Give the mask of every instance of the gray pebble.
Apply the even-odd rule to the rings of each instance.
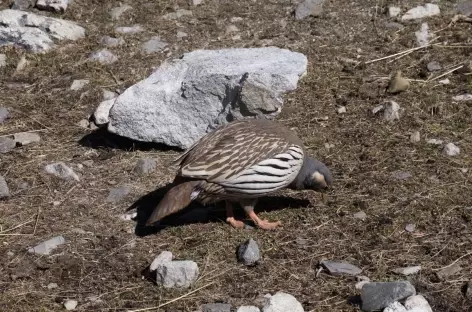
[[[156,164],[157,164],[155,160],[151,158],[143,158],[138,161],[134,169],[134,172],[139,175],[144,175],[148,174],[156,169]]]
[[[7,137],[0,137],[0,154],[4,154],[9,152],[13,150],[16,146],[16,142],[12,139]]]
[[[312,16],[317,17],[321,15],[323,11],[323,4],[325,0],[305,0],[298,5],[295,11],[295,17],[298,21],[299,20],[303,19],[309,16]]]
[[[355,276],[360,274],[363,271],[360,268],[351,264],[343,262],[338,262],[327,260],[323,260],[325,261],[321,261],[321,265],[332,275],[343,275],[341,274],[351,275]]]
[[[393,272],[397,274],[404,275],[406,276],[418,273],[421,269],[421,266],[411,266],[409,267],[403,267],[392,269],[392,273]]]
[[[110,190],[108,197],[107,196],[106,201],[112,203],[116,203],[122,200],[123,199],[130,193],[131,189],[127,186],[122,186],[120,187],[114,188]]]
[[[116,38],[108,36],[105,36],[101,38],[100,43],[105,46],[110,48],[119,46],[124,44],[125,42],[123,38]]]
[[[432,61],[427,64],[427,67],[428,71],[432,72],[441,70],[442,67],[441,66],[438,61]]]
[[[63,236],[56,236],[39,244],[34,247],[28,249],[28,252],[33,253],[44,255],[49,255],[54,249],[63,244],[66,242]]]
[[[0,124],[2,124],[5,120],[9,118],[9,111],[4,107],[0,107]]]
[[[405,227],[405,229],[406,231],[412,233],[410,232],[414,232],[416,227],[415,224],[407,224]]]
[[[364,211],[360,211],[353,214],[353,216],[354,218],[359,219],[363,221],[365,221],[367,217],[366,213]]]
[[[17,133],[13,135],[13,138],[16,143],[22,146],[28,145],[33,143],[37,143],[40,142],[41,138],[40,137],[37,133],[33,132],[20,132],[22,133]]]
[[[49,283],[47,286],[48,289],[50,290],[54,289],[58,287],[58,284],[56,283]]]
[[[380,310],[385,308],[389,305],[396,301],[400,301],[409,297],[416,294],[415,287],[408,281],[400,281],[396,282],[373,282],[363,285],[361,292],[362,308],[363,311],[373,311]]]
[[[248,266],[252,266],[257,264],[260,258],[260,253],[258,245],[252,238],[243,243],[238,248],[238,260],[244,264]]]
[[[115,32],[122,34],[135,34],[144,31],[144,29],[139,25],[132,25],[134,26],[117,27],[115,30]]]
[[[62,162],[57,162],[55,163],[49,164],[45,166],[45,171],[50,174],[62,179],[67,180],[74,180],[78,182],[80,181],[80,179],[78,175],[69,167],[64,163]]]
[[[118,62],[118,57],[107,49],[102,49],[91,54],[89,58],[89,60],[94,61],[96,61],[104,65],[115,63],[117,60]]]
[[[0,199],[3,198],[9,197],[10,195],[9,187],[8,186],[4,177],[0,175]]]
[[[142,44],[142,49],[144,52],[149,54],[157,52],[162,50],[169,44],[161,40],[159,36],[155,36],[146,42]]]
[[[6,55],[4,54],[0,54],[0,68],[3,67],[5,67],[7,65],[6,60]]]

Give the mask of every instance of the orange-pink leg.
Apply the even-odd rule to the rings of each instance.
[[[226,222],[230,223],[229,224],[235,228],[241,229],[244,228],[244,222],[236,220],[234,217],[233,208],[232,204],[228,201],[226,201],[226,211],[227,217]]]
[[[257,199],[254,199],[250,200],[242,200],[241,203],[246,213],[260,229],[269,230],[274,229],[281,225],[283,223],[280,221],[274,222],[270,222],[267,220],[263,220],[258,217],[254,211],[254,207],[257,202]]]

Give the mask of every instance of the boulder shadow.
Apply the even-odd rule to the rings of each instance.
[[[117,149],[127,151],[139,150],[144,151],[158,150],[161,151],[175,151],[182,152],[182,150],[176,147],[172,147],[164,144],[150,142],[146,142],[138,141],[115,134],[110,132],[105,128],[98,128],[98,129],[86,135],[79,140],[78,143],[83,146],[95,149]]]
[[[128,211],[136,209],[137,214],[134,220],[136,221],[135,234],[140,237],[156,234],[166,228],[198,223],[207,223],[226,222],[226,211],[224,202],[204,206],[196,202],[192,202],[189,206],[178,212],[168,216],[158,222],[152,226],[146,226],[145,224],[148,219],[168,190],[176,184],[172,182],[143,196],[125,210]],[[309,206],[310,202],[304,199],[299,199],[283,196],[261,197],[255,208],[255,213],[267,212],[289,208],[305,208]],[[234,214],[237,219],[242,221],[251,226],[255,225],[248,219],[243,210],[239,205],[234,205]]]

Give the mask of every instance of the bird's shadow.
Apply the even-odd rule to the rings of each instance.
[[[197,223],[204,223],[225,222],[226,218],[226,211],[224,202],[220,202],[215,204],[204,206],[196,202],[192,202],[189,206],[178,212],[168,216],[161,220],[153,226],[146,226],[145,224],[148,219],[168,190],[174,186],[174,183],[170,183],[145,195],[132,204],[126,211],[136,209],[137,214],[134,220],[136,221],[135,234],[141,237],[158,233],[162,230],[168,228]],[[283,196],[273,196],[260,198],[255,208],[255,213],[266,212],[283,209],[288,207],[297,208],[308,207],[310,203],[308,200],[294,198]],[[234,205],[234,215],[236,219],[247,221],[244,212],[238,205]],[[254,226],[252,222],[246,225]]]

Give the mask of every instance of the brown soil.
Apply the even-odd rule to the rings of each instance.
[[[389,270],[399,266],[422,265],[422,272],[409,278],[437,311],[451,312],[470,311],[471,302],[464,298],[462,286],[472,278],[472,211],[464,209],[471,204],[471,171],[463,173],[460,168],[472,168],[471,102],[452,102],[452,96],[471,91],[471,76],[467,69],[449,74],[450,85],[412,81],[408,91],[394,95],[384,94],[385,81],[398,69],[409,79],[424,80],[435,76],[424,69],[430,60],[440,61],[444,71],[471,59],[471,49],[452,46],[470,44],[471,23],[450,24],[456,1],[439,1],[442,15],[426,19],[430,28],[447,47],[435,46],[416,51],[392,62],[393,58],[359,66],[346,62],[345,58],[368,61],[416,47],[414,32],[420,28],[418,22],[405,23],[402,30],[387,28],[386,8],[398,1],[327,1],[323,16],[297,21],[291,16],[295,4],[287,0],[253,1],[226,1],[206,0],[204,5],[193,7],[185,1],[125,1],[136,9],[125,13],[120,22],[112,22],[108,12],[119,2],[107,0],[76,0],[62,17],[76,21],[87,28],[87,38],[43,55],[31,55],[14,48],[0,48],[8,57],[8,66],[0,70],[1,105],[10,108],[12,118],[0,127],[0,135],[38,130],[43,141],[0,155],[0,172],[9,183],[13,196],[0,202],[0,304],[2,311],[60,311],[65,298],[79,301],[76,311],[123,311],[157,306],[199,288],[193,293],[163,307],[159,311],[196,311],[201,304],[222,301],[238,306],[252,304],[264,294],[285,291],[295,296],[307,311],[359,311],[355,279],[316,273],[321,259],[345,260],[360,267],[373,281],[403,280]],[[224,223],[224,207],[183,214],[172,220],[172,226],[150,234],[133,222],[119,219],[133,203],[145,212],[160,198],[154,191],[172,180],[174,172],[168,165],[180,152],[126,141],[100,132],[93,134],[75,124],[89,116],[100,101],[102,88],[122,90],[144,78],[164,60],[198,48],[256,47],[268,44],[305,53],[309,60],[308,75],[301,80],[298,89],[285,97],[285,109],[278,119],[298,132],[313,155],[327,163],[335,175],[336,181],[327,204],[321,202],[318,195],[307,192],[283,192],[260,203],[261,216],[284,223],[278,231],[237,230]],[[171,250],[177,258],[197,261],[201,271],[200,280],[189,290],[165,290],[142,278],[141,273],[161,250]],[[147,28],[143,34],[125,36],[126,45],[111,50],[119,56],[119,61],[109,67],[84,61],[90,53],[100,48],[99,39],[104,35],[113,35],[113,27],[132,25],[137,22]],[[81,183],[65,183],[44,173],[45,163],[65,161],[78,171],[76,164],[92,159],[94,164],[81,170]],[[235,252],[238,245],[250,236],[259,242],[263,257],[261,265],[249,268],[237,263]],[[402,118],[390,124],[372,115],[370,110],[385,100],[395,100],[405,109]],[[27,248],[56,235],[63,235],[68,242],[47,258],[26,253]],[[157,33],[170,44],[168,51],[150,56],[140,53],[140,44]],[[140,157],[155,157],[161,166],[151,175],[139,178],[131,172]],[[454,157],[443,156],[441,148],[425,143],[431,137],[458,144],[462,153]],[[110,189],[125,184],[134,190],[125,200],[113,205],[104,202]],[[177,6],[193,10],[194,15],[171,22],[160,17]],[[463,270],[443,280],[436,278],[436,271],[457,261]],[[231,17],[243,17],[237,24],[241,40],[234,41],[225,32]],[[80,93],[68,90],[72,80],[81,78],[92,82]],[[31,63],[23,72],[15,73],[16,64],[23,54]],[[394,171],[410,172],[412,176],[404,181],[391,177]],[[423,139],[417,143],[410,143],[409,134],[419,130]],[[352,217],[361,209],[368,215],[365,222]],[[420,1],[402,1],[403,10],[424,2]],[[178,41],[175,34],[179,29],[189,34],[186,40]],[[339,105],[346,105],[347,113],[339,116],[335,111]],[[408,222],[417,225],[413,233],[403,230]],[[58,283],[58,288],[48,290],[48,283]],[[305,238],[309,243],[300,245],[296,238]],[[98,296],[101,301],[90,301],[90,296]],[[325,148],[325,143],[334,144],[332,149]],[[30,187],[20,188],[25,181]],[[0,9],[8,7],[4,0]]]

